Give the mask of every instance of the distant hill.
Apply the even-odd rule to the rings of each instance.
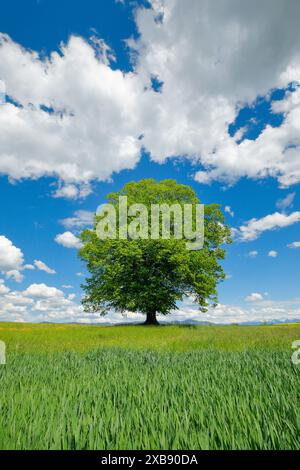
[[[296,319],[271,320],[267,321],[254,321],[235,323],[217,323],[205,321],[198,321],[193,319],[189,320],[176,321],[172,322],[160,321],[160,325],[166,326],[170,325],[203,326],[227,326],[231,325],[246,326],[263,326],[280,325],[287,324],[300,323],[300,318]],[[143,322],[130,322],[114,323],[110,322],[92,323],[72,322],[64,323],[64,324],[81,326],[79,325],[94,326],[116,326],[141,325]],[[54,322],[44,321],[39,324],[58,324]]]

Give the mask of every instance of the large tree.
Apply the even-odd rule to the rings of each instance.
[[[139,312],[146,315],[146,325],[157,325],[157,314],[166,315],[177,308],[177,302],[191,295],[201,311],[205,311],[209,304],[217,304],[217,284],[226,277],[220,263],[225,256],[225,250],[220,246],[230,242],[230,230],[224,223],[224,217],[218,205],[205,205],[204,247],[197,251],[187,249],[187,239],[175,237],[174,222],[170,239],[161,238],[163,221],[159,218],[159,239],[98,239],[96,228],[100,216],[96,216],[93,230],[84,230],[81,235],[83,245],[78,255],[86,262],[90,275],[83,287],[85,292],[83,304],[86,311],[99,313],[105,315],[109,310]],[[128,197],[128,206],[135,204],[144,204],[150,212],[152,204],[180,205],[189,204],[195,206],[200,203],[192,187],[178,184],[173,180],[156,181],[151,178],[137,182],[129,182],[121,191],[107,195],[107,203],[114,205],[117,215],[119,210],[119,196]],[[195,212],[193,212],[193,227],[195,223]],[[147,229],[151,233],[151,223]]]

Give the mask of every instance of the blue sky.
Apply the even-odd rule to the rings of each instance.
[[[229,277],[219,288],[220,307],[200,315],[187,300],[170,319],[180,320],[190,318],[219,322],[238,322],[300,319],[299,266],[300,259],[299,206],[300,161],[299,144],[300,83],[299,34],[295,19],[300,12],[297,0],[291,0],[291,9],[277,27],[285,3],[280,0],[260,4],[261,26],[255,23],[255,5],[241,9],[237,0],[228,0],[218,8],[203,1],[188,0],[191,8],[184,10],[179,0],[146,2],[128,1],[12,0],[1,6],[0,30],[0,84],[6,96],[0,105],[0,171],[1,207],[0,230],[0,320],[25,321],[65,321],[98,322],[99,317],[82,313],[80,305],[81,285],[86,270],[77,257],[76,236],[108,192],[120,189],[128,181],[151,177],[158,179],[173,178],[194,188],[204,204],[219,203],[226,212],[226,219],[236,235],[223,266]],[[113,312],[106,321],[123,321],[121,316]],[[69,231],[75,238],[59,237]],[[285,37],[284,45],[277,43],[280,36]],[[206,16],[208,25],[200,23]]]

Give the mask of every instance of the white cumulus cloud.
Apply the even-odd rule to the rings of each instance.
[[[225,209],[224,209],[226,213],[227,213],[232,217],[234,217],[234,212],[231,208],[230,206],[225,206]]]
[[[62,291],[54,287],[50,287],[43,283],[39,284],[32,284],[24,291],[24,295],[35,298],[60,298],[64,295]]]
[[[3,279],[0,279],[0,295],[7,294],[10,290],[5,284]]]
[[[6,91],[20,106],[10,103],[3,104],[0,109],[0,146],[1,150],[0,171],[15,179],[40,177],[46,175],[56,176],[67,185],[60,186],[56,192],[57,197],[78,198],[81,190],[87,195],[87,182],[93,179],[105,180],[111,176],[112,172],[134,167],[138,160],[141,146],[139,139],[139,111],[136,107],[141,104],[142,95],[146,93],[142,82],[132,73],[124,74],[120,71],[112,69],[97,45],[89,43],[82,38],[72,36],[67,44],[62,46],[61,53],[53,52],[49,58],[42,58],[35,52],[24,50],[21,45],[14,43],[7,35],[1,34],[0,39],[0,74],[6,85]]]
[[[35,268],[35,266],[31,264],[25,264],[23,268],[25,270],[34,270]]]
[[[55,238],[56,243],[57,243],[67,248],[75,248],[79,249],[81,246],[81,242],[78,237],[75,236],[72,232],[68,231],[65,232],[57,235]]]
[[[79,229],[88,226],[92,225],[94,220],[94,212],[89,211],[85,210],[77,210],[79,211],[75,211],[74,215],[72,217],[66,218],[61,220],[61,224],[66,228],[70,229],[75,228]]]
[[[263,300],[263,298],[264,298],[262,294],[258,293],[253,293],[251,294],[244,299],[248,302],[255,302]]]

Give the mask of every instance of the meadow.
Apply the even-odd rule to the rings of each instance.
[[[233,326],[163,326],[159,327],[125,326],[105,327],[69,325],[40,325],[0,323],[0,339],[7,344],[7,364],[0,367],[0,449],[177,449],[300,449],[300,367],[291,363],[291,343],[300,338],[300,324],[249,327]]]

